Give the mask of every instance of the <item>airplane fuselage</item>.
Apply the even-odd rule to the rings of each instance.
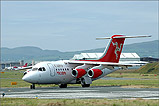
[[[74,84],[78,83],[76,78],[74,76],[73,78],[72,72],[75,67],[77,67],[77,65],[68,64],[67,61],[62,60],[60,61],[55,61],[45,62],[41,62],[35,65],[32,69],[32,71],[29,71],[23,78],[23,80],[29,82],[29,83],[38,84]],[[102,70],[103,74],[100,77],[96,78],[92,78],[92,80],[95,80],[100,78],[106,75],[107,74],[108,74],[115,71],[117,69],[112,70],[105,68],[103,69]],[[89,78],[87,74],[83,77],[87,77]],[[85,70],[88,72],[89,69]],[[95,64],[94,67],[96,66]]]

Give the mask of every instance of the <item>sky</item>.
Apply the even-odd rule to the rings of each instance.
[[[92,49],[105,47],[109,40],[95,40],[96,37],[110,37],[115,34],[123,34],[128,36],[141,35],[153,35],[149,38],[126,39],[125,44],[129,44],[150,41],[158,39],[158,1],[1,1],[1,46],[4,47],[12,48],[24,46],[32,46],[39,47],[42,49],[56,50],[63,51],[76,51]]]

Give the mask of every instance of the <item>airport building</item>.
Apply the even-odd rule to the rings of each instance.
[[[25,65],[24,64],[24,60],[20,60],[19,62],[4,62],[0,64],[1,66],[0,65],[1,69],[5,69],[7,67],[12,67],[17,66],[17,67]]]
[[[79,54],[75,54],[73,58],[71,59],[74,60],[85,60],[96,59],[100,58],[103,54],[104,53],[83,53]],[[135,53],[121,53],[120,58],[119,62],[120,61],[140,61],[140,59],[139,55],[138,55]]]

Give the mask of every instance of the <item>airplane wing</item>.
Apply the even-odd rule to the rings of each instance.
[[[142,61],[119,61],[119,63],[124,64],[131,64],[144,65],[150,62]]]
[[[73,64],[81,64],[94,65],[98,65],[109,66],[113,66],[120,67],[125,66],[130,67],[134,66],[138,66],[141,64],[135,64],[123,63],[119,63],[105,62],[101,62],[87,61],[75,61],[71,60],[66,63]]]
[[[28,66],[26,67],[22,67],[17,70],[23,70],[30,69],[34,66]]]

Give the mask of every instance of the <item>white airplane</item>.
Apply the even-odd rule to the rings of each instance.
[[[31,89],[35,89],[35,84],[59,84],[59,87],[62,88],[66,88],[67,86],[67,84],[81,84],[83,88],[84,87],[89,87],[92,82],[93,81],[99,79],[104,76],[117,70],[120,68],[124,68],[130,67],[135,65],[136,66],[137,64],[122,63],[118,63],[120,58],[120,54],[121,54],[125,38],[132,38],[147,37],[151,37],[146,35],[137,36],[133,36],[115,35],[111,36],[113,37],[99,38],[96,39],[110,39],[110,41],[103,54],[99,59],[91,60],[64,60],[58,61],[42,62],[38,63],[32,67],[32,70],[31,70],[26,73],[25,74],[22,79],[27,82],[31,83],[32,84],[30,87]]]
[[[14,70],[20,70],[24,69],[28,67],[28,63],[25,63],[25,65],[18,67],[14,67]]]
[[[6,67],[5,69],[10,70],[20,70],[24,69],[28,67],[27,65],[28,63],[25,64],[25,65],[17,67],[17,66],[10,67]]]

